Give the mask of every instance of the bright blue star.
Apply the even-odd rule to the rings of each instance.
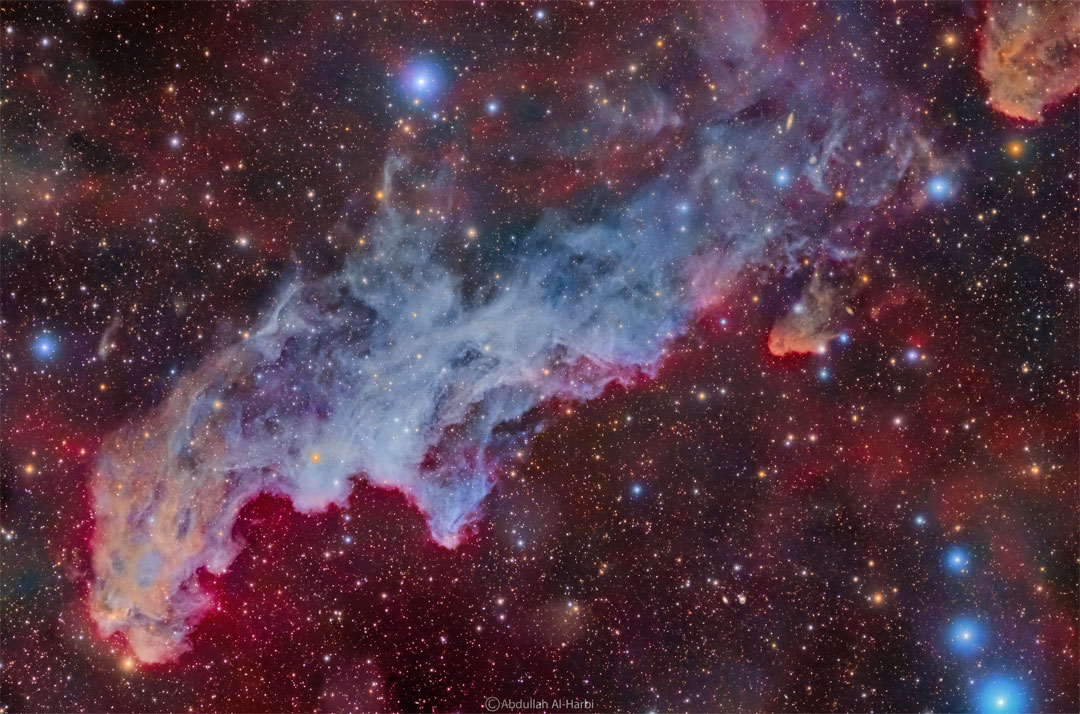
[[[636,483],[631,486],[631,492],[632,496],[640,496],[644,490],[642,485]]]
[[[1017,714],[1024,711],[1026,696],[1023,686],[1016,680],[1005,677],[992,677],[979,684],[977,698],[977,708],[979,712],[990,714]]]
[[[953,574],[966,574],[969,570],[971,557],[969,552],[965,546],[957,545],[951,548],[945,553],[944,564],[947,571]]]
[[[850,343],[851,339],[850,335],[844,331],[838,336],[838,340],[841,344],[846,345]]]
[[[444,88],[444,80],[443,73],[437,62],[421,59],[408,64],[404,69],[400,79],[406,95],[415,102],[436,97]]]
[[[51,359],[55,354],[57,350],[57,342],[53,337],[46,333],[39,336],[35,341],[33,345],[33,352],[40,358],[46,360]]]
[[[951,197],[955,194],[955,189],[948,177],[942,175],[938,175],[931,178],[927,184],[926,191],[930,198],[936,201],[941,201]]]
[[[984,628],[977,618],[970,616],[961,616],[952,620],[949,624],[947,632],[947,640],[952,651],[959,655],[970,655],[976,653],[982,649],[984,642]]]
[[[830,371],[826,368],[821,368],[818,372],[818,376],[819,380],[823,381],[827,381],[830,377]]]
[[[914,523],[918,526],[922,526],[926,524],[926,520],[925,515],[919,514],[914,517]]]
[[[489,100],[485,108],[488,115],[494,115],[498,113],[500,109],[500,104],[495,100]]]
[[[434,87],[434,83],[428,72],[421,71],[415,75],[411,81],[412,88],[418,93],[425,93]]]
[[[536,10],[535,15],[536,19],[541,20],[541,21],[545,20],[547,16],[547,11],[543,8]]]
[[[780,188],[787,187],[791,181],[791,174],[785,169],[781,167],[774,175],[773,179],[774,185]]]

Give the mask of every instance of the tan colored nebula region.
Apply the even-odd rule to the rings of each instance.
[[[1041,121],[1044,107],[1065,97],[1080,87],[1080,4],[1073,2],[1040,2],[1028,3],[1005,2],[992,4],[988,11],[978,68],[989,85],[989,102],[995,109],[1016,118],[1036,122]]]
[[[138,658],[151,663],[170,659],[186,649],[184,639],[193,613],[201,613],[209,604],[191,574],[195,567],[204,563],[210,572],[222,572],[240,547],[231,537],[232,523],[243,501],[214,462],[221,459],[225,450],[220,424],[226,412],[221,400],[214,401],[202,427],[188,433],[182,427],[190,405],[198,402],[204,370],[184,380],[161,409],[141,423],[116,433],[105,451],[105,462],[95,475],[96,520],[93,555],[94,571],[110,577],[96,579],[90,612],[105,635],[124,630]],[[173,452],[177,434],[191,433],[179,459]]]
[[[801,299],[790,312],[777,321],[770,332],[768,346],[771,353],[776,356],[801,353],[822,353],[829,342],[841,333],[836,326],[836,314],[842,300],[838,289],[822,280],[819,273],[815,274],[805,290]]]

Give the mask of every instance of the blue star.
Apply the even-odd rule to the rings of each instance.
[[[787,187],[791,181],[791,174],[785,169],[781,167],[774,175],[773,179],[774,185],[780,188]]]
[[[947,640],[951,649],[958,655],[971,655],[981,650],[984,643],[984,628],[977,618],[970,616],[961,616],[952,620],[949,624],[947,632]]]
[[[35,341],[33,345],[33,352],[40,358],[46,360],[50,359],[55,355],[58,346],[56,341],[52,336],[47,333],[42,333]]]
[[[1005,677],[992,677],[979,684],[977,696],[977,707],[979,712],[994,714],[1017,714],[1024,711],[1026,695],[1022,686],[1017,680]]]
[[[944,564],[947,571],[953,574],[966,574],[969,570],[971,557],[967,548],[961,545],[956,545],[949,549],[945,555]]]
[[[942,201],[955,195],[955,189],[948,177],[942,175],[938,175],[931,178],[927,184],[926,191],[930,198],[936,201]]]
[[[424,60],[417,60],[405,66],[401,78],[402,85],[407,96],[414,101],[420,101],[436,97],[443,88],[444,83],[443,72],[436,62]]]
[[[644,490],[642,485],[636,483],[632,485],[630,490],[633,497],[642,495]]]

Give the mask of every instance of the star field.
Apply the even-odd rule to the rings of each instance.
[[[1080,20],[1072,5],[1005,3],[157,3],[79,2],[0,5],[0,417],[0,712],[563,711],[898,711],[1067,712],[1080,710],[1077,409]]]

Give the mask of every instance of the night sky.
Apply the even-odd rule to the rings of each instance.
[[[200,3],[80,2],[0,5],[0,398],[0,712],[569,711],[887,711],[1080,711],[1078,355],[1080,9],[1073,3]]]

